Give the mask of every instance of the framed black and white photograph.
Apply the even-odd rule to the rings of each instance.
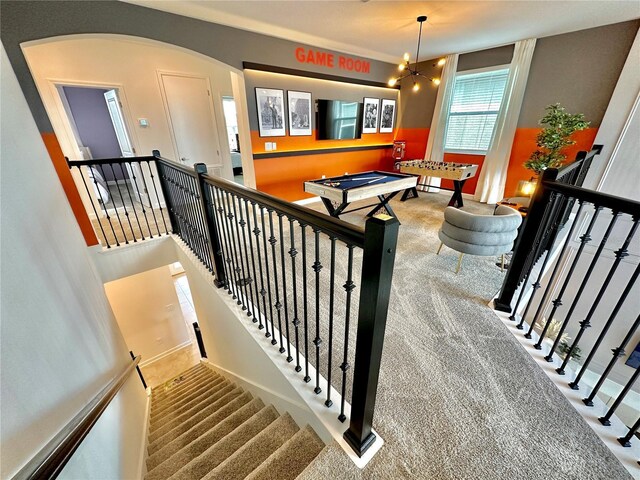
[[[312,135],[311,116],[311,104],[312,98],[311,93],[307,92],[293,91],[287,91],[289,123],[289,135],[294,136],[308,136]]]
[[[365,134],[372,133],[376,133],[378,127],[379,109],[379,105],[380,101],[376,98],[372,98],[364,97],[363,122],[363,126],[362,133]]]
[[[380,130],[379,128],[380,133],[389,133],[393,131],[395,114],[396,100],[384,99],[382,101],[381,109]]]
[[[285,136],[284,109],[284,91],[278,89],[256,88],[256,98],[260,137]]]

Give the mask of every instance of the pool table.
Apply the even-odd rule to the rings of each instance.
[[[380,171],[368,171],[358,173],[307,181],[303,184],[305,192],[314,194],[320,197],[331,216],[338,218],[342,214],[367,208],[374,207],[366,216],[372,216],[383,209],[391,216],[396,216],[388,202],[400,192],[408,188],[415,188],[417,183],[417,177],[400,173],[392,173]],[[379,202],[350,210],[345,209],[353,202],[371,198],[376,198]]]

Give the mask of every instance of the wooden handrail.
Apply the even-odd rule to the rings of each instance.
[[[111,401],[119,391],[142,358],[138,356],[123,369],[121,373],[108,384],[64,427],[14,476],[12,480],[35,479],[54,479],[58,476]]]

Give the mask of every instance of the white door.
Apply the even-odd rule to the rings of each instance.
[[[114,128],[116,135],[123,157],[131,157],[135,156],[135,151],[131,143],[126,127],[121,108],[121,104],[118,98],[116,90],[112,89],[104,93],[104,95]]]
[[[192,166],[196,163],[203,163],[207,165],[209,174],[222,176],[222,157],[212,100],[207,79],[200,77],[185,76],[162,73],[161,77],[169,120],[173,132],[179,160],[186,165]]]
[[[135,149],[132,144],[127,130],[122,109],[122,104],[118,97],[117,90],[113,89],[104,93],[105,99],[122,155],[125,158],[135,156]],[[143,174],[138,163],[125,164],[125,169],[129,179],[139,179]],[[133,188],[133,195],[141,202],[149,206],[147,191],[146,193],[138,184],[138,188]]]

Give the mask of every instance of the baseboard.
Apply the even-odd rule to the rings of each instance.
[[[166,351],[149,359],[145,361],[140,363],[139,366],[142,367],[150,365],[157,361],[170,355],[180,350],[191,346],[192,342],[189,340]]]
[[[147,387],[145,391],[147,396],[145,410],[145,425],[142,439],[141,444],[141,450],[139,468],[138,467],[139,475],[139,479],[143,480],[147,473],[146,461],[148,457],[148,438],[150,422],[151,394],[151,388]]]

